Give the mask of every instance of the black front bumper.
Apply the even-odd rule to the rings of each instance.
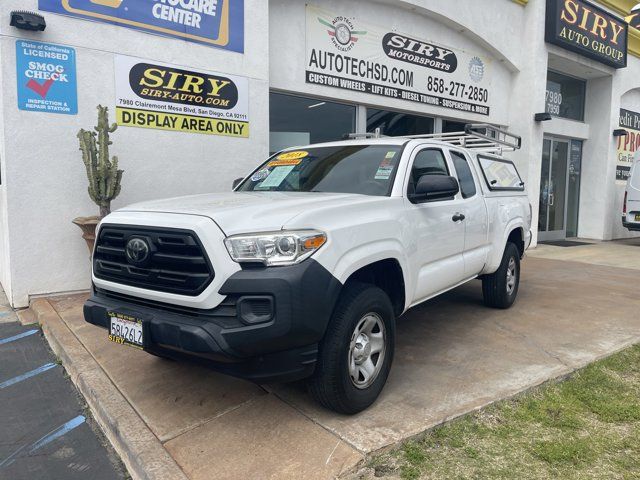
[[[340,291],[341,283],[312,258],[295,266],[271,268],[247,268],[235,273],[222,286],[219,293],[226,296],[225,301],[213,310],[202,310],[179,307],[97,289],[84,305],[84,317],[87,322],[106,328],[110,327],[110,312],[122,313],[143,320],[144,350],[157,355],[180,359],[187,358],[207,365],[221,372],[259,382],[290,381],[306,377],[313,373],[317,357],[318,345],[323,336]]]

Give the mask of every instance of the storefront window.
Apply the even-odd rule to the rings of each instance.
[[[426,134],[431,134],[434,130],[434,119],[429,117],[414,115],[398,112],[389,111],[372,108],[367,108],[367,132],[373,132],[376,128],[380,128],[381,134],[389,136],[396,136]]]
[[[549,71],[547,77],[546,100],[546,112],[554,116],[580,121],[584,121],[584,110],[585,102],[586,82],[582,80],[551,71]]]
[[[442,133],[452,133],[463,132],[465,129],[465,127],[468,122],[460,122],[447,120],[443,120]]]
[[[291,146],[340,140],[346,135],[355,131],[356,106],[348,105],[316,99],[276,93],[270,93],[270,149],[272,153]]]

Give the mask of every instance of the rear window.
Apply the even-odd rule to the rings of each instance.
[[[503,159],[479,155],[478,159],[487,184],[490,190],[513,190],[524,191],[524,184],[513,162]]]

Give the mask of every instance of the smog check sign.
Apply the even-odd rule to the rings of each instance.
[[[248,78],[227,74],[189,70],[177,66],[125,56],[116,56],[115,61],[116,83],[116,115],[118,124],[123,126],[236,137],[249,137],[248,92]]]
[[[122,26],[160,35],[180,38],[189,41],[226,49],[242,53],[244,49],[244,0],[39,0],[38,5],[39,10],[46,11]]]
[[[42,112],[73,115],[77,114],[77,87],[75,50],[69,47],[46,43],[23,40],[16,40],[16,56],[18,109],[27,111]]]

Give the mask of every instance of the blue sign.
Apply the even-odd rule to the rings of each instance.
[[[77,84],[75,50],[69,47],[47,43],[24,40],[16,40],[16,47],[17,87],[18,95],[18,108],[22,110],[75,115],[78,109],[77,102]]]
[[[39,9],[86,19],[113,24],[166,36],[179,38],[189,41],[226,49],[242,53],[244,49],[244,0],[39,0]]]

